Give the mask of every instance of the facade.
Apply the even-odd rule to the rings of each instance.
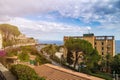
[[[92,33],[88,34],[83,34],[83,36],[64,36],[64,41],[70,38],[78,39],[82,39],[86,40],[92,44],[93,48],[97,49],[98,53],[103,56],[109,54],[113,56],[115,55],[115,41],[114,36],[94,36],[94,34]]]
[[[34,45],[37,43],[35,39],[33,38],[27,37],[23,34],[20,34],[17,38],[16,36],[16,41],[17,46],[21,46]],[[16,45],[12,45],[15,46],[16,46]]]

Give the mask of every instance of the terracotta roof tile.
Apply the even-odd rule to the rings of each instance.
[[[96,77],[81,73],[66,69],[63,68],[58,66],[55,66],[51,64],[45,64],[40,66],[34,67],[35,70],[38,74],[40,76],[46,77],[46,80],[105,80],[103,79]]]

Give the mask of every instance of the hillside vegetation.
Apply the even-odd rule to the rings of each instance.
[[[45,80],[45,78],[41,77],[39,77],[35,71],[33,71],[35,70],[30,67],[25,65],[19,64],[16,65],[13,65],[11,68],[12,73],[13,73],[15,76],[16,74],[17,80]]]
[[[18,28],[18,27],[8,24],[0,24],[0,31],[2,35],[3,39],[3,47],[10,46],[14,44],[15,44],[15,38],[21,34],[21,33]]]

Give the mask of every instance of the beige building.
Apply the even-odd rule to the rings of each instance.
[[[64,36],[64,41],[72,37],[72,38],[77,39],[82,39],[86,40],[92,44],[93,48],[97,49],[97,50],[99,54],[105,56],[103,55],[109,54],[113,56],[115,55],[115,41],[114,36],[94,36],[94,34],[92,33],[88,34],[83,34],[83,36]]]
[[[24,34],[20,34],[17,38],[16,36],[16,44],[19,46],[24,46],[31,45],[35,45],[37,43],[35,39],[31,37],[30,39],[30,37],[26,37]],[[15,46],[17,45],[12,45]]]

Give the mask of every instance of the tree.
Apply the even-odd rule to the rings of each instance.
[[[111,69],[111,67],[110,66],[113,60],[113,57],[109,54],[108,54],[104,56],[101,56],[100,65],[100,69],[101,71],[110,73]]]
[[[15,48],[9,48],[5,49],[5,51],[8,57],[17,56],[18,52],[20,49],[19,47]]]
[[[3,37],[3,45],[4,47],[13,45],[15,41],[15,37],[19,36],[21,34],[17,27],[12,25],[6,24],[0,24],[0,31]]]
[[[34,55],[38,54],[38,52],[35,46],[22,46],[20,47],[23,52],[26,52],[31,54]]]
[[[18,57],[20,60],[21,61],[26,61],[24,62],[29,61],[29,57],[28,53],[25,53],[23,52],[19,54]]]
[[[71,38],[65,41],[65,44],[64,44],[68,51],[67,55],[71,55],[71,53],[74,57],[73,61],[72,59],[74,66],[74,68],[76,68],[76,64],[77,65],[80,58],[81,58],[84,63],[87,67],[93,67],[94,63],[97,63],[99,58],[98,59],[98,54],[96,50],[93,49],[92,44],[85,40],[79,39],[75,39]],[[71,56],[67,56],[69,60],[70,57]],[[92,54],[93,56],[91,56]],[[94,57],[94,60],[93,58]],[[98,60],[95,60],[96,59]]]
[[[17,78],[17,80],[46,80],[44,78],[40,78],[35,71],[35,70],[28,66],[20,64],[16,64],[18,65],[14,65],[11,67],[11,71]]]
[[[37,62],[39,62],[39,64],[51,63],[51,61],[47,60],[45,56],[41,54],[38,54],[35,60]]]
[[[98,66],[98,62],[100,59],[100,55],[98,55],[98,51],[95,49],[93,49],[93,52],[86,56],[87,55],[85,55],[87,58],[88,60],[86,62],[87,65],[89,69],[90,69],[95,72],[95,71],[99,69],[97,68]],[[88,56],[89,57],[87,57],[87,56]]]
[[[67,61],[69,64],[69,65],[73,64],[73,58],[72,60],[73,57],[72,52],[69,50],[68,49],[67,56]]]
[[[115,73],[120,74],[120,54],[116,54],[118,55],[115,55],[111,64],[111,67],[113,73],[115,70]]]
[[[48,45],[41,50],[44,51],[50,55],[54,55],[58,50],[58,46],[56,45],[55,45],[49,44],[51,45]]]
[[[109,54],[107,54],[106,57],[106,72],[110,72],[110,67],[113,57]]]
[[[5,37],[5,38],[9,38],[7,37],[12,34],[14,36],[19,36],[20,34],[20,33],[19,29],[15,26],[8,24],[1,24],[0,26],[0,30],[3,34]]]

